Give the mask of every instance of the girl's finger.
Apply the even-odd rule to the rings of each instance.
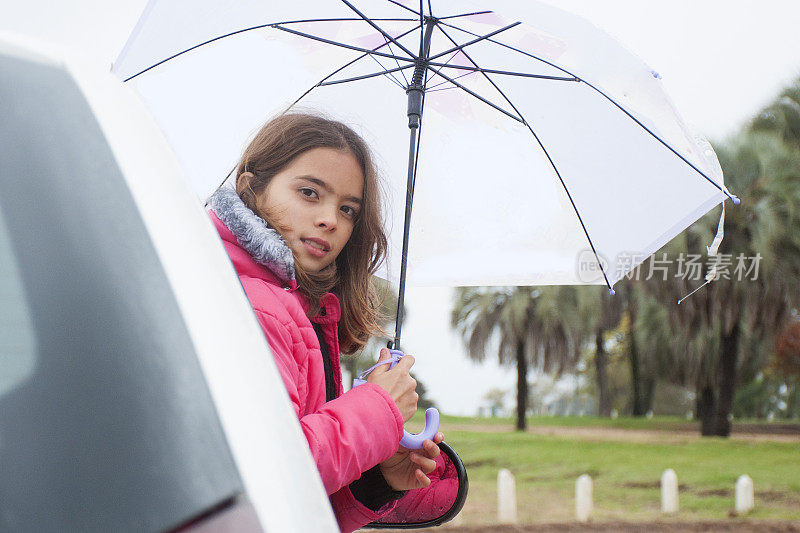
[[[433,471],[436,467],[436,462],[432,459],[427,458],[422,456],[415,453],[410,454],[410,460],[414,463],[421,467],[424,473],[429,473]]]
[[[418,482],[421,484],[421,488],[428,487],[431,483],[430,479],[419,469],[415,470],[415,476]]]
[[[401,369],[402,371],[409,372],[415,361],[414,357],[407,354],[402,357],[393,370]]]
[[[423,449],[427,456],[432,459],[438,457],[440,453],[440,449],[432,440],[426,439],[423,443]]]
[[[371,375],[377,375],[385,373],[389,368],[389,364],[383,364],[385,365],[380,365],[374,369],[371,373]],[[380,362],[390,358],[390,351],[386,348],[382,348],[379,353],[379,357],[378,362]]]

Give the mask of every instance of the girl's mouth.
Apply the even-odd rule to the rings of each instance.
[[[325,240],[312,238],[310,239],[301,239],[307,250],[313,255],[317,257],[322,257],[326,255],[330,249],[330,246]]]

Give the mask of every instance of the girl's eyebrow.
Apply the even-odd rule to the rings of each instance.
[[[307,181],[315,184],[322,188],[329,193],[336,193],[325,181],[310,175],[304,175],[302,176],[297,176],[295,179]],[[343,199],[351,201],[360,205],[363,203],[361,198],[356,197],[352,196],[349,196]]]

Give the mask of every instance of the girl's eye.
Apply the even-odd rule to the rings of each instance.
[[[317,198],[318,196],[317,192],[314,189],[306,187],[304,187],[299,189],[300,194],[308,198]]]
[[[342,213],[343,211],[348,217],[353,218],[358,214],[356,213],[358,213],[356,209],[350,206],[341,206]]]

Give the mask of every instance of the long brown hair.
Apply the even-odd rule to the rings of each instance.
[[[264,125],[246,149],[236,169],[236,189],[243,202],[252,210],[271,224],[269,213],[258,212],[257,199],[271,179],[300,155],[309,150],[322,147],[350,151],[359,164],[364,176],[363,202],[349,240],[332,265],[315,274],[306,272],[295,262],[298,286],[309,301],[308,315],[313,316],[319,312],[321,297],[327,292],[334,292],[340,298],[342,314],[339,324],[339,339],[342,352],[351,353],[362,347],[371,335],[380,332],[379,303],[370,278],[386,257],[387,239],[381,223],[379,181],[369,148],[360,136],[343,123],[313,114],[287,112],[272,119]],[[241,177],[245,173],[252,173],[253,177],[248,179]]]

